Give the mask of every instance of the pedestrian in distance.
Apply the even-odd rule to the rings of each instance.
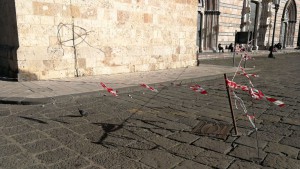
[[[230,49],[230,52],[233,52],[234,48],[233,47],[233,43],[231,43],[228,48],[229,51]]]
[[[223,51],[221,52],[224,53],[224,49],[221,45],[220,43],[218,46],[218,47],[219,52]]]

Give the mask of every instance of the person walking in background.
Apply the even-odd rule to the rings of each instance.
[[[228,48],[228,51],[229,49],[232,53],[234,48],[233,47],[233,43],[231,43]]]
[[[218,47],[219,52],[223,51],[221,52],[224,53],[224,49],[221,45],[220,43],[218,46]]]

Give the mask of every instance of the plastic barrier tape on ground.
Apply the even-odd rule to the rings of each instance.
[[[190,87],[190,88],[196,92],[198,92],[202,94],[207,95],[208,94],[206,90],[204,89],[199,85],[194,85]]]
[[[255,77],[259,77],[259,75],[253,74],[248,74],[246,73],[244,68],[242,67],[239,68],[241,69],[243,73],[238,73],[238,74],[246,76],[249,80],[251,78],[248,76]]]
[[[263,92],[254,88],[250,88],[249,93],[253,99],[258,100],[264,99],[265,97],[263,93],[261,93]]]
[[[243,49],[238,48],[237,51],[238,52],[243,52],[244,55],[242,55],[239,65],[232,80],[233,81],[226,79],[226,83],[229,88],[236,89],[240,89],[243,91],[249,92],[249,93],[252,97],[253,98],[257,99],[261,99],[264,95],[259,91],[244,85],[241,85],[234,82],[233,80],[237,73],[238,74],[244,76],[249,79],[249,83],[253,88],[254,86],[250,78],[250,76],[253,77],[258,77],[258,75],[252,74],[247,74],[245,70],[245,69],[240,66],[242,61],[243,61],[246,63],[247,60],[255,60],[246,52],[245,48]],[[254,119],[255,119],[255,116],[253,115],[248,114],[248,112],[243,100],[235,94],[235,93],[232,89],[232,94],[234,95],[236,107],[238,110],[237,103],[238,101],[244,113],[247,117],[253,127],[256,131],[258,130],[256,127]],[[242,70],[242,73],[238,72],[240,68],[241,72]]]
[[[249,91],[252,97],[253,98],[257,100],[265,99],[270,102],[280,107],[284,107],[285,106],[284,102],[278,100],[269,96],[267,96],[262,93],[263,92],[254,88],[251,88],[250,91]]]
[[[236,74],[242,75],[247,77],[247,76],[251,76],[251,77],[259,77],[259,75],[256,75],[256,74],[245,74],[245,73],[239,73],[239,72]],[[247,75],[247,76],[246,75]]]
[[[255,60],[255,59],[251,57],[251,56],[246,53],[245,53],[243,57],[243,61],[251,60]]]
[[[248,78],[249,82],[252,87],[254,87],[254,86],[249,76],[256,77],[258,77],[258,75],[252,74],[247,74],[244,68],[240,67],[241,71],[242,69],[243,74],[241,74]]]
[[[256,126],[253,120],[255,119],[255,116],[247,114],[246,114],[251,124],[254,128],[255,129],[257,130]]]
[[[234,82],[227,79],[226,80],[227,84],[230,88],[235,89],[240,89],[244,91],[249,91],[249,90],[248,86],[242,85],[240,85]]]
[[[284,102],[278,100],[274,98],[268,97],[270,96],[265,96],[266,99],[272,103],[280,107],[284,107],[285,106]]]
[[[158,90],[145,84],[141,84],[139,85],[150,90],[154,92],[158,92]]]
[[[102,82],[100,83],[102,87],[108,91],[110,93],[115,96],[119,96],[117,94],[117,91],[115,91],[111,88],[109,88]]]
[[[245,48],[243,47],[236,46],[235,49],[236,54],[243,53],[245,52]]]
[[[226,81],[229,87],[235,89],[240,89],[244,91],[249,91],[249,93],[253,99],[260,100],[265,99],[270,102],[280,107],[284,107],[285,106],[284,102],[278,100],[269,96],[264,95],[262,92],[263,91],[258,90],[254,88],[248,88],[247,86],[241,85],[238,84],[234,82],[227,79]]]

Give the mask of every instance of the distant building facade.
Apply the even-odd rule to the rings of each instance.
[[[235,31],[253,31],[253,49],[266,49],[270,46],[274,16],[272,0],[170,0],[166,1],[156,0],[64,0],[60,1],[48,0],[0,0],[0,72],[1,76],[30,80],[109,74],[176,68],[196,65],[196,52],[209,52],[216,51],[219,43],[225,46],[234,42]],[[300,0],[281,0],[275,34],[275,43],[281,42],[284,47],[296,47],[299,40]]]
[[[271,45],[273,31],[273,27],[275,11],[273,3],[273,0],[199,0],[198,9],[198,33],[197,42],[200,51],[210,51],[217,50],[217,45],[219,44],[229,45],[230,43],[234,43],[235,35],[235,31],[242,31],[246,32],[248,31],[252,32],[252,42],[253,50],[261,49],[263,50],[268,49]],[[275,38],[274,43],[281,43],[284,48],[294,48],[299,44],[300,8],[300,0],[281,0],[280,2],[275,30]]]

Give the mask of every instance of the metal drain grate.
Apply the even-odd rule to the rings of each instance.
[[[209,136],[218,138],[223,139],[225,140],[229,134],[229,133],[232,128],[232,126],[231,125],[221,124],[213,122],[205,121],[200,121],[197,125],[191,132],[192,134],[204,136]]]

